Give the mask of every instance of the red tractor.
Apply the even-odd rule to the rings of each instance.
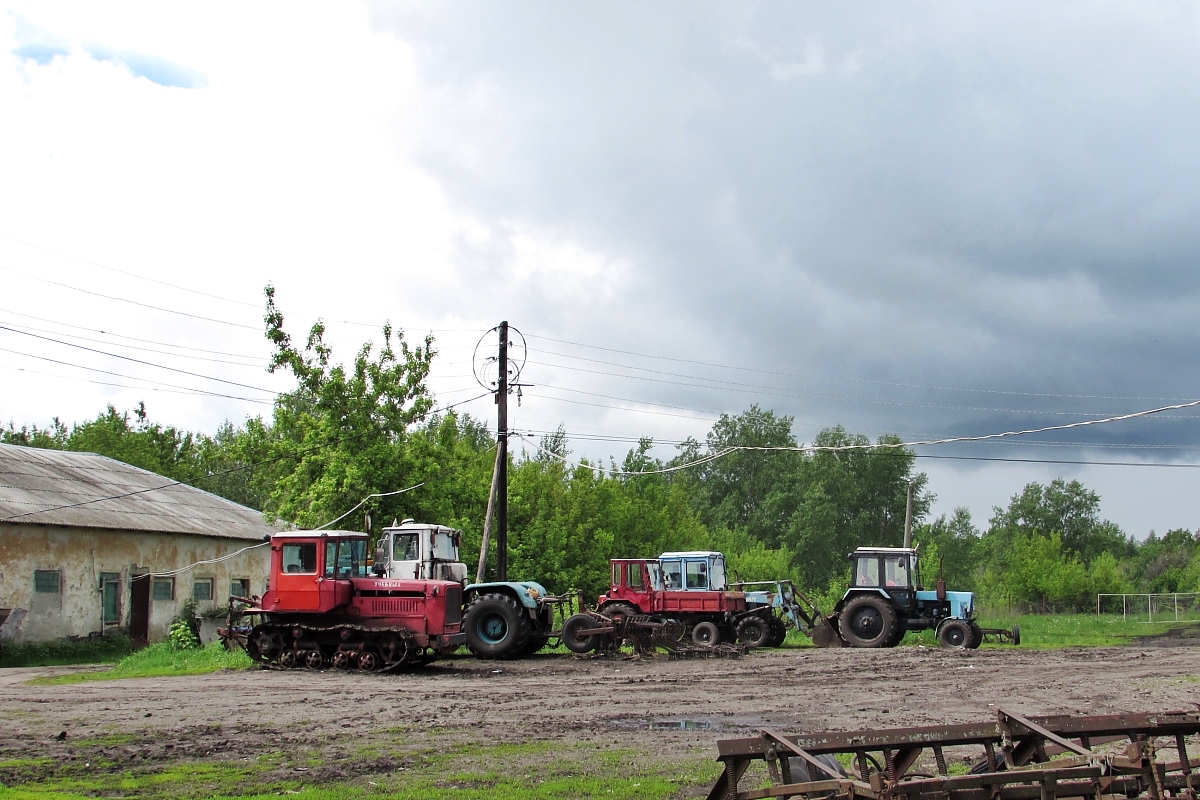
[[[268,592],[236,615],[258,615],[262,620],[250,630],[237,627],[232,602],[226,635],[240,642],[252,659],[268,667],[321,669],[325,667],[372,672],[422,664],[441,654],[450,653],[467,640],[462,630],[462,584],[451,580],[401,579],[371,576],[368,571],[368,534],[343,531],[306,531],[275,534],[272,538]]]
[[[635,615],[644,615],[656,620],[682,623],[684,634],[697,644],[710,645],[736,641],[739,626],[746,618],[761,619],[756,611],[748,611],[744,592],[727,590],[723,556],[719,553],[707,552],[664,553],[659,559],[612,559],[611,564],[612,575],[610,590],[598,598],[597,609],[600,614],[612,618]],[[587,635],[586,630],[597,627],[583,613],[568,620],[563,629],[562,642],[574,652],[587,652],[596,646],[596,637]]]

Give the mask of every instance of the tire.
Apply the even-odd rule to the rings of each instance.
[[[534,635],[530,634],[525,646],[522,650],[522,655],[529,656],[535,654],[544,648],[548,643],[550,637],[543,635]]]
[[[588,614],[576,614],[567,619],[560,634],[560,640],[567,649],[576,654],[584,654],[597,648],[599,636],[583,636],[583,632],[595,627],[596,623]]]
[[[695,625],[691,633],[691,638],[694,644],[705,646],[714,646],[720,643],[721,639],[720,630],[716,624],[708,621],[703,621]]]
[[[956,619],[951,619],[944,622],[938,630],[937,634],[940,645],[945,648],[965,648],[969,646],[973,638],[970,624],[964,620]]]
[[[1021,641],[1020,629],[1017,625],[1013,625],[1011,632],[1012,644],[1015,646],[1020,645]]]
[[[481,596],[469,606],[463,620],[468,648],[477,657],[487,659],[504,659],[518,657],[522,654],[530,635],[530,624],[528,618],[516,601],[506,596],[497,594],[487,594]]]
[[[738,641],[745,645],[755,648],[766,646],[771,638],[771,627],[769,621],[759,616],[749,616],[739,622],[736,629],[736,636]]]
[[[978,623],[974,621],[970,621],[971,635],[971,640],[967,645],[968,649],[977,649],[982,645],[984,633]]]
[[[778,647],[782,645],[786,639],[788,631],[788,627],[781,619],[773,617],[770,621],[770,625],[771,633],[766,646],[771,647]]]
[[[906,629],[903,620],[898,619],[892,635],[883,646],[890,648],[898,646],[903,639],[906,633]]]
[[[852,647],[863,648],[876,648],[885,647],[895,634],[899,624],[895,609],[888,601],[877,595],[862,595],[850,601],[843,609],[840,615],[840,629],[843,637]]]

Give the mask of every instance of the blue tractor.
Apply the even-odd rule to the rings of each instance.
[[[863,648],[892,647],[898,645],[907,631],[934,630],[940,644],[945,647],[977,648],[987,636],[1014,644],[1020,644],[1020,631],[1015,625],[1011,630],[981,628],[977,621],[973,592],[947,591],[943,580],[938,579],[933,590],[926,590],[920,580],[919,557],[915,548],[860,547],[848,556],[853,563],[852,583],[829,617],[829,629],[813,629],[813,642],[822,646],[846,645]]]

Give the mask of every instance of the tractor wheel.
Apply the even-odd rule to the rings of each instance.
[[[528,618],[516,601],[506,596],[498,594],[484,594],[469,606],[463,620],[468,647],[475,656],[486,659],[506,659],[520,656],[530,636],[530,624]]]
[[[736,632],[737,640],[743,644],[754,648],[766,646],[771,638],[771,626],[767,620],[757,616],[751,616],[743,619],[737,625]]]
[[[582,654],[595,650],[599,643],[599,636],[588,636],[585,632],[597,626],[595,622],[588,614],[576,614],[567,619],[560,634],[560,640],[567,649],[574,653]]]
[[[1020,629],[1017,625],[1013,625],[1011,632],[1011,639],[1014,646],[1020,645],[1021,641]]]
[[[978,623],[974,621],[970,621],[971,635],[971,640],[967,645],[968,649],[978,649],[982,643],[984,635],[982,630]]]
[[[786,639],[788,631],[788,627],[781,619],[773,617],[770,621],[770,636],[767,641],[766,646],[771,647],[778,647],[782,645]]]
[[[598,612],[609,618],[616,618],[641,614],[640,610],[631,604],[624,602],[615,602],[607,605]]]
[[[705,646],[714,646],[720,643],[721,639],[720,630],[716,624],[708,621],[703,621],[695,625],[690,636],[694,644]]]
[[[898,618],[895,630],[884,646],[889,648],[898,646],[904,638],[906,631],[903,620]]]
[[[895,634],[899,624],[895,609],[889,602],[877,595],[862,595],[850,601],[843,609],[840,615],[842,635],[851,646],[861,648],[874,648],[885,647]]]
[[[959,619],[951,619],[944,622],[938,631],[938,640],[942,647],[949,648],[964,648],[969,646],[973,636],[969,623]]]
[[[531,655],[535,654],[545,647],[549,640],[549,637],[541,634],[537,635],[530,634],[522,653],[524,655]]]

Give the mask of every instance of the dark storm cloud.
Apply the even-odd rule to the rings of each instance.
[[[947,435],[1046,425],[1198,396],[1195,314],[1200,293],[1197,136],[1200,119],[1200,27],[1188,5],[869,5],[847,10],[768,4],[539,4],[437,6],[419,14],[380,8],[375,22],[415,46],[437,132],[421,156],[464,209],[561,231],[635,264],[642,290],[619,320],[595,318],[584,309],[548,309],[549,294],[513,311],[533,330],[553,320],[553,334],[632,349],[755,366],[814,377],[753,379],[806,395],[760,400],[782,412],[856,428]],[[1195,443],[1199,429],[1177,419],[1064,434],[1087,441]],[[702,405],[703,390],[659,386],[643,395]]]

